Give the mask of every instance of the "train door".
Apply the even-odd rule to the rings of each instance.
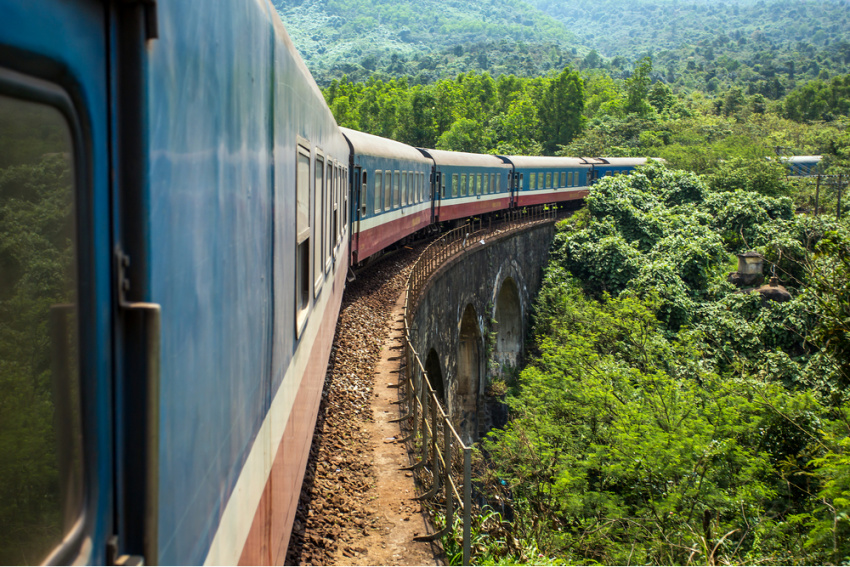
[[[366,211],[366,192],[368,185],[368,174],[359,166],[353,166],[352,198],[355,204],[352,221],[351,248],[351,263],[357,263],[359,254],[360,222]]]
[[[432,211],[431,218],[431,224],[439,222],[440,210],[442,194],[441,195],[442,179],[442,174],[434,168],[432,168],[432,173],[431,177],[432,181],[431,194]]]
[[[113,358],[113,292],[110,204],[110,156],[107,4],[101,0],[4,0],[0,22],[0,211],[0,376],[4,384],[0,397],[0,541],[0,564],[63,564],[107,562],[107,543],[114,531]]]

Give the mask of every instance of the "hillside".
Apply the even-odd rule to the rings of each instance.
[[[519,0],[464,2],[460,0],[377,0],[373,2],[364,0],[275,0],[274,4],[295,44],[319,84],[324,85],[345,74],[354,80],[363,80],[376,71],[392,76],[422,76],[421,82],[431,82],[441,77],[472,69],[492,70],[496,75],[504,72],[535,74],[561,66],[567,61],[560,49],[574,43],[574,36],[563,24]]]
[[[373,3],[362,0],[275,0],[275,5],[295,43],[320,86],[346,75],[353,81],[363,81],[375,73],[388,78],[405,76],[422,85],[463,72],[488,72],[492,75],[538,76],[570,64],[582,68],[603,68],[616,78],[629,77],[635,61],[645,54],[653,55],[654,79],[661,79],[677,90],[719,91],[731,85],[744,86],[749,94],[761,94],[773,100],[810,79],[831,77],[850,71],[850,21],[848,0],[735,1],[695,0],[684,4],[670,0],[571,0],[540,0],[468,3],[457,0],[380,0]]]

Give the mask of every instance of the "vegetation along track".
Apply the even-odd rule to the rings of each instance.
[[[394,307],[404,289],[410,269],[427,242],[420,242],[365,269],[346,288],[337,326],[311,450],[285,564],[410,564],[435,563],[430,545],[412,542],[413,532],[404,536],[405,549],[392,549],[388,536],[390,519],[386,512],[401,513],[401,520],[413,519],[420,506],[412,501],[412,479],[398,470],[399,483],[383,490],[396,499],[390,505],[381,495],[378,481],[383,453],[403,450],[399,445],[381,443],[392,439],[376,435],[376,424],[373,409],[378,400],[378,390],[387,390],[384,377],[376,385],[376,372],[392,328]],[[409,521],[401,523],[411,531],[416,523]],[[410,486],[409,493],[399,486],[406,481]],[[392,505],[393,510],[379,509]]]

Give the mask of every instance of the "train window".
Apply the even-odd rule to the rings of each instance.
[[[309,220],[310,210],[310,150],[298,145],[296,177],[297,195],[297,221],[296,232],[297,236],[296,263],[296,280],[297,284],[296,299],[296,331],[299,336],[309,308],[310,290],[309,280],[310,276],[310,261],[311,229]]]
[[[392,207],[392,171],[385,171],[384,180],[384,211],[389,211]]]
[[[536,173],[530,173],[529,177],[530,181],[529,185],[529,189],[533,190],[536,189]]]
[[[484,194],[488,194],[489,192],[489,180],[490,174],[488,173],[484,173],[482,179],[482,193]]]
[[[567,177],[567,186],[573,186],[573,172],[568,172]]]
[[[400,205],[400,171],[396,170],[393,177],[393,204],[394,208],[398,208]]]
[[[360,189],[360,211],[361,217],[365,217],[367,213],[366,197],[368,184],[367,183],[368,176],[366,171],[363,171]]]
[[[491,175],[490,182],[490,193],[496,193],[496,186],[497,178],[498,174],[495,173]]]
[[[417,193],[414,180],[414,172],[408,172],[408,189],[410,197],[410,204],[413,204],[417,202],[418,193]]]
[[[401,172],[400,194],[401,206],[407,206],[407,191],[408,187],[407,182],[407,176],[406,172]]]
[[[379,170],[376,170],[374,180],[374,212],[377,213],[381,212],[382,208],[381,204],[381,200],[383,181],[383,172]]]
[[[560,180],[559,187],[565,187],[566,185],[566,172],[561,172],[560,175]]]
[[[62,113],[53,107],[0,95],[0,137],[5,151],[0,154],[0,232],[4,238],[0,253],[0,358],[3,392],[0,413],[0,471],[4,496],[0,511],[0,564],[39,564],[59,544],[82,515],[84,486],[79,360],[76,229],[74,147],[71,128]]]
[[[462,196],[466,196],[467,194],[467,175],[465,174],[461,174],[460,177],[460,195]]]
[[[552,173],[547,171],[546,176],[546,186],[547,188],[551,188],[553,187],[552,178]]]
[[[328,164],[328,177],[326,181],[325,200],[325,211],[326,213],[324,230],[325,236],[325,266],[326,272],[330,267],[332,258],[333,238],[334,240],[333,229],[333,212],[334,190],[332,186],[333,181],[332,168],[331,164]]]
[[[340,200],[341,188],[339,170],[338,166],[335,165],[333,169],[334,182],[333,199],[333,227],[332,234],[334,239],[334,243],[338,245],[340,238],[340,220],[341,198]]]
[[[348,178],[346,174],[346,170],[340,166],[339,172],[340,178],[340,236],[344,235],[348,217],[347,204],[348,206]]]
[[[458,174],[453,174],[452,177],[452,197],[457,197],[459,193],[459,179]]]
[[[323,270],[323,251],[327,249],[327,233],[323,229],[326,222],[325,194],[326,194],[324,171],[324,159],[321,155],[317,155],[315,162],[314,177],[314,195],[315,195],[313,215],[313,223],[315,239],[315,245],[313,249],[313,262],[314,294],[318,294],[322,280]]]

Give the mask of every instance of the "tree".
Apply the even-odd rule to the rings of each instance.
[[[580,133],[582,127],[584,106],[584,83],[578,72],[566,67],[559,75],[549,82],[538,110],[544,149],[548,155],[553,155],[559,146],[568,144],[574,137]]]
[[[650,57],[644,57],[638,63],[631,77],[626,80],[627,99],[625,109],[627,113],[632,113],[642,116],[646,116],[651,111],[651,107],[647,100],[648,95],[651,82],[652,60]]]

